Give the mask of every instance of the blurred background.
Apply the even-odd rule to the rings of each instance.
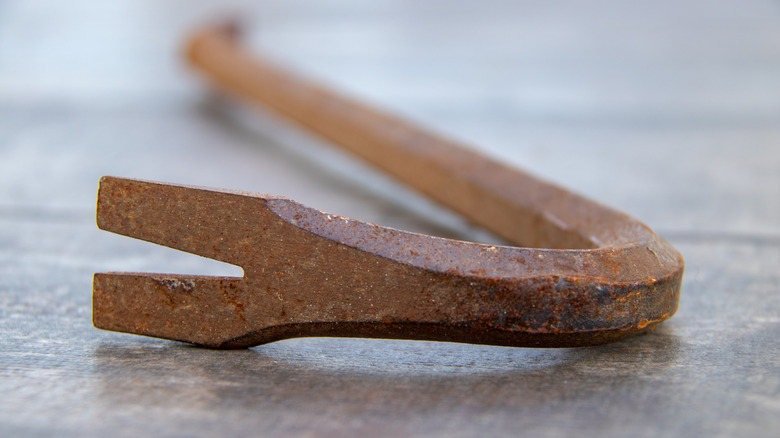
[[[235,1],[149,0],[86,1],[2,0],[0,4],[0,394],[0,435],[229,435],[261,430],[275,436],[407,435],[504,436],[523,430],[545,437],[585,433],[606,436],[775,436],[780,426],[780,301],[780,2],[767,0],[616,1],[336,0]],[[531,350],[414,342],[319,339],[286,341],[246,351],[225,353],[188,348],[175,343],[96,331],[90,323],[91,274],[109,270],[241,275],[240,269],[98,231],[93,223],[97,182],[103,174],[284,195],[319,209],[406,230],[481,241],[496,239],[270,114],[218,96],[183,60],[182,48],[189,32],[203,24],[235,18],[245,25],[247,45],[285,67],[641,219],[679,248],[688,261],[679,314],[653,333],[636,340],[595,349]]]
[[[91,208],[98,176],[108,174],[240,188],[297,197],[323,209],[342,209],[342,204],[322,205],[305,193],[305,175],[297,173],[295,182],[262,177],[262,170],[283,165],[260,159],[235,159],[234,153],[262,156],[263,141],[219,123],[203,108],[208,88],[184,63],[180,52],[188,32],[202,23],[237,17],[244,21],[250,45],[285,66],[498,157],[629,212],[663,230],[775,234],[780,219],[775,149],[780,100],[780,8],[775,1],[720,2],[558,1],[543,2],[503,1],[488,5],[475,1],[308,1],[210,2],[174,1],[58,2],[5,0],[0,7],[0,125],[3,207],[36,204]],[[742,194],[755,183],[766,193],[760,200]],[[674,200],[657,187],[674,184]],[[51,187],[51,179],[69,182]]]

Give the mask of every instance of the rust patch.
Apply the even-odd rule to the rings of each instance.
[[[239,348],[296,336],[370,336],[540,347],[584,346],[614,341],[650,329],[677,310],[684,265],[681,254],[647,227],[633,218],[474,152],[409,123],[300,79],[249,53],[240,44],[235,33],[218,26],[194,34],[187,50],[191,63],[221,88],[244,96],[284,116],[363,159],[510,242],[512,246],[485,245],[405,232],[326,213],[280,197],[105,177],[101,181],[98,197],[97,221],[99,228],[241,266],[244,278],[192,278],[135,274],[97,274],[93,290],[95,326],[223,348]],[[178,306],[174,315],[159,308],[159,292],[169,297],[171,307],[191,293],[198,297]],[[225,303],[234,308],[237,318],[223,318]]]

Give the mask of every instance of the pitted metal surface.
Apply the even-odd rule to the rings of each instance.
[[[462,146],[301,79],[247,53],[228,28],[212,28],[194,35],[189,46],[190,60],[221,88],[261,103],[353,153],[517,246],[485,245],[405,232],[330,214],[279,197],[106,177],[101,180],[97,216],[99,228],[241,266],[244,278],[109,273],[94,275],[94,325],[100,328],[178,340],[218,348],[240,348],[297,336],[387,337],[519,346],[560,347],[591,345],[612,341],[649,329],[673,315],[678,305],[684,263],[680,254],[646,226],[633,218],[471,151]]]

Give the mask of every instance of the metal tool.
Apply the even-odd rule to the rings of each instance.
[[[630,217],[483,156],[405,122],[300,79],[247,53],[230,27],[214,27],[195,34],[188,45],[189,60],[220,88],[263,104],[369,162],[519,247],[478,244],[405,232],[317,211],[285,198],[108,177],[101,179],[96,220],[102,229],[241,266],[245,270],[243,278],[150,274],[102,273],[94,276],[93,321],[98,328],[177,340],[217,348],[243,348],[287,338],[305,336],[373,337],[446,341],[515,346],[562,347],[593,345],[613,341],[650,329],[674,314],[678,304],[683,268],[682,255],[643,224]]]

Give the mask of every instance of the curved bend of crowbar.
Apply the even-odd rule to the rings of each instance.
[[[233,31],[216,27],[193,35],[188,48],[191,62],[221,88],[257,101],[359,156],[519,247],[478,244],[405,232],[320,212],[284,198],[108,177],[101,178],[97,214],[99,228],[241,266],[245,270],[242,278],[149,274],[105,273],[94,276],[93,319],[95,327],[188,342],[216,348],[241,348],[298,336],[345,336],[432,340],[516,346],[561,347],[592,345],[613,341],[651,328],[670,317],[677,309],[684,264],[680,253],[637,220],[480,155],[409,124],[299,79],[243,51]]]

